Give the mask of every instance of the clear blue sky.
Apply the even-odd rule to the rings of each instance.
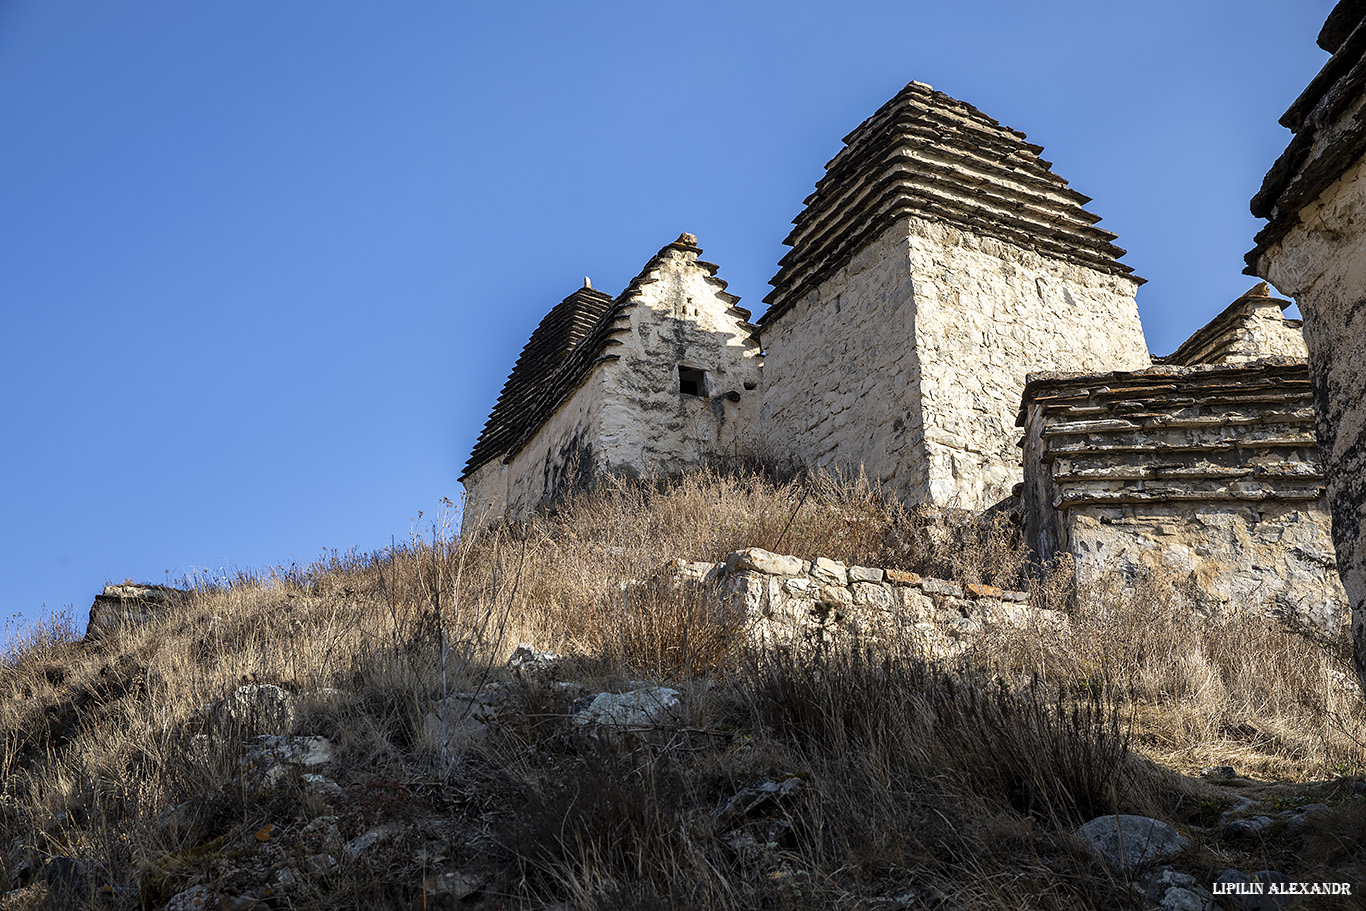
[[[4,444],[0,456],[0,611],[5,617],[74,605],[79,621],[106,580],[157,580],[315,560],[326,548],[377,550],[458,489],[459,470],[518,352],[542,314],[583,280],[615,294],[659,247],[688,230],[757,315],[790,222],[844,135],[912,78],[929,83],[1031,136],[1130,252],[1125,261],[1149,281],[1138,297],[1151,349],[1163,354],[1252,284],[1241,264],[1257,227],[1247,203],[1290,135],[1275,121],[1327,58],[1313,43],[1333,0],[1155,0],[1142,4],[1075,2],[580,3],[0,0],[0,303],[3,307]]]

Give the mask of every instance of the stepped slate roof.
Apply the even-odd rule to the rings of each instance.
[[[1133,269],[1117,260],[1126,252],[1112,243],[1117,235],[1094,226],[1099,218],[1082,208],[1091,199],[1071,189],[1039,155],[1043,147],[1026,142],[1026,134],[1003,126],[974,107],[914,81],[844,138],[845,147],[830,161],[785,242],[793,248],[781,259],[760,325],[773,321],[901,216],[911,215],[1002,240],[1046,255],[1115,274],[1129,275]]]
[[[558,408],[588,378],[596,365],[619,358],[609,350],[620,344],[616,337],[629,330],[629,310],[636,305],[640,288],[657,280],[651,277],[669,250],[702,254],[694,235],[684,233],[674,242],[663,247],[615,299],[586,285],[564,299],[542,320],[523,349],[465,465],[460,480],[497,457],[509,463],[533,437]],[[717,265],[697,259],[695,265],[704,270],[748,330],[749,311],[736,306],[740,298],[725,292],[728,283],[716,277]]]
[[[1017,426],[1026,427],[1031,407],[1042,410],[1043,467],[1057,488],[1053,506],[1061,510],[1084,505],[1120,505],[1161,502],[1315,500],[1323,496],[1325,483],[1318,459],[1308,364],[1303,359],[1269,358],[1235,365],[1158,366],[1146,370],[1097,373],[1041,373],[1028,375]]]
[[[1366,90],[1366,0],[1341,0],[1330,14],[1317,40],[1320,46],[1334,54],[1278,122],[1296,134],[1265,177],[1261,189],[1251,201],[1252,215],[1271,220],[1255,237],[1256,247],[1246,255],[1246,274],[1256,274],[1257,261],[1268,247],[1282,239],[1299,220],[1299,212],[1366,154],[1366,119],[1361,102]]]

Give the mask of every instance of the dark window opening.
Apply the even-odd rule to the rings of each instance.
[[[681,394],[703,397],[706,393],[706,376],[705,371],[680,365],[679,370],[679,386]]]

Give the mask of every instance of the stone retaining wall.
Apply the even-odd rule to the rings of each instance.
[[[815,642],[853,636],[874,640],[907,636],[921,641],[931,656],[946,657],[958,654],[976,637],[994,628],[1041,625],[1056,629],[1067,627],[1067,617],[1060,612],[1030,607],[1028,594],[984,585],[962,584],[901,571],[844,564],[824,557],[811,561],[754,548],[733,552],[722,563],[676,561],[674,569],[677,580],[703,586],[744,617],[751,635],[758,641],[778,644]]]

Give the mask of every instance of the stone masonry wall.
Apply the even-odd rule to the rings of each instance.
[[[1133,298],[1138,281],[1125,275],[1104,272],[916,218],[902,218],[773,322],[765,325],[764,401],[758,432],[767,447],[817,465],[864,471],[872,479],[895,488],[908,502],[982,509],[1005,497],[1021,475],[1014,418],[1027,372],[1049,370],[1137,369],[1150,364]]]
[[[920,370],[916,351],[912,283],[906,251],[906,228],[903,220],[866,247],[816,291],[810,292],[781,318],[764,327],[762,338],[765,346],[763,402],[756,431],[764,446],[775,454],[791,456],[814,465],[864,471],[872,481],[897,485],[909,499],[921,500],[928,486],[923,457],[923,423],[919,398]]]
[[[479,467],[464,480],[466,492],[463,523],[468,527],[477,527],[500,517],[521,517],[565,486],[589,480],[600,467],[598,453],[602,452],[601,416],[611,388],[609,374],[614,362],[600,364],[588,378],[553,414],[530,441],[509,462],[497,457]]]
[[[1224,366],[1160,367],[1129,373],[1031,377],[1020,421],[1026,426],[1024,504],[1027,540],[1044,561],[1067,552],[1076,560],[1079,577],[1140,567],[1161,568],[1191,582],[1205,605],[1250,607],[1280,616],[1295,616],[1327,631],[1346,619],[1346,598],[1335,570],[1327,506],[1315,440],[1307,370],[1303,362],[1283,359]]]
[[[912,221],[910,240],[911,271],[915,281],[915,317],[930,483],[928,503],[981,509],[1005,497],[1022,478],[1015,417],[1028,372],[1126,370],[1146,368],[1151,363],[1134,299],[1139,280],[1041,255],[992,238],[979,238],[931,223]]]
[[[921,643],[929,657],[951,657],[960,653],[977,637],[994,628],[1040,625],[1059,630],[1069,623],[1062,612],[1030,608],[1027,594],[983,585],[965,585],[896,570],[847,565],[823,557],[810,561],[753,548],[731,553],[724,563],[675,563],[676,579],[704,586],[745,619],[747,631],[756,641],[782,645],[830,642],[838,638],[857,637],[865,641],[894,637]]]
[[[679,241],[665,247],[627,289],[607,318],[615,322],[601,353],[583,380],[510,458],[496,458],[481,465],[466,478],[465,519],[481,523],[500,516],[523,517],[571,487],[609,472],[628,476],[667,475],[700,465],[707,458],[748,446],[748,433],[758,401],[760,351],[746,318],[715,273],[717,267],[699,261],[696,245]],[[701,372],[702,386],[697,395],[682,392],[679,367]]]
[[[725,283],[714,277],[715,267],[698,263],[697,252],[670,246],[657,257],[657,267],[632,284],[629,332],[618,335],[612,353],[618,357],[608,372],[596,445],[601,464],[610,471],[635,476],[652,473],[666,475],[699,465],[709,457],[749,447],[750,430],[758,404],[760,376],[759,344],[751,335],[746,312],[734,308],[738,298],[725,292]],[[705,385],[700,396],[681,393],[679,366],[705,372]]]
[[[1366,541],[1361,520],[1366,510],[1366,321],[1366,159],[1361,159],[1300,213],[1299,223],[1261,255],[1259,270],[1273,285],[1296,300],[1304,316],[1304,330],[1317,411],[1317,426],[1327,477],[1338,569],[1351,600],[1358,675],[1366,687]]]
[[[1366,90],[1366,5],[1342,0],[1333,10],[1317,42],[1333,56],[1279,119],[1295,135],[1268,173],[1251,204],[1252,215],[1270,220],[1256,238],[1257,247],[1247,254],[1248,269],[1296,300],[1302,313],[1313,388],[1319,441],[1325,470],[1338,568],[1351,604],[1357,676],[1366,689],[1366,539],[1361,522],[1366,511],[1366,332],[1362,331],[1366,304]]]

